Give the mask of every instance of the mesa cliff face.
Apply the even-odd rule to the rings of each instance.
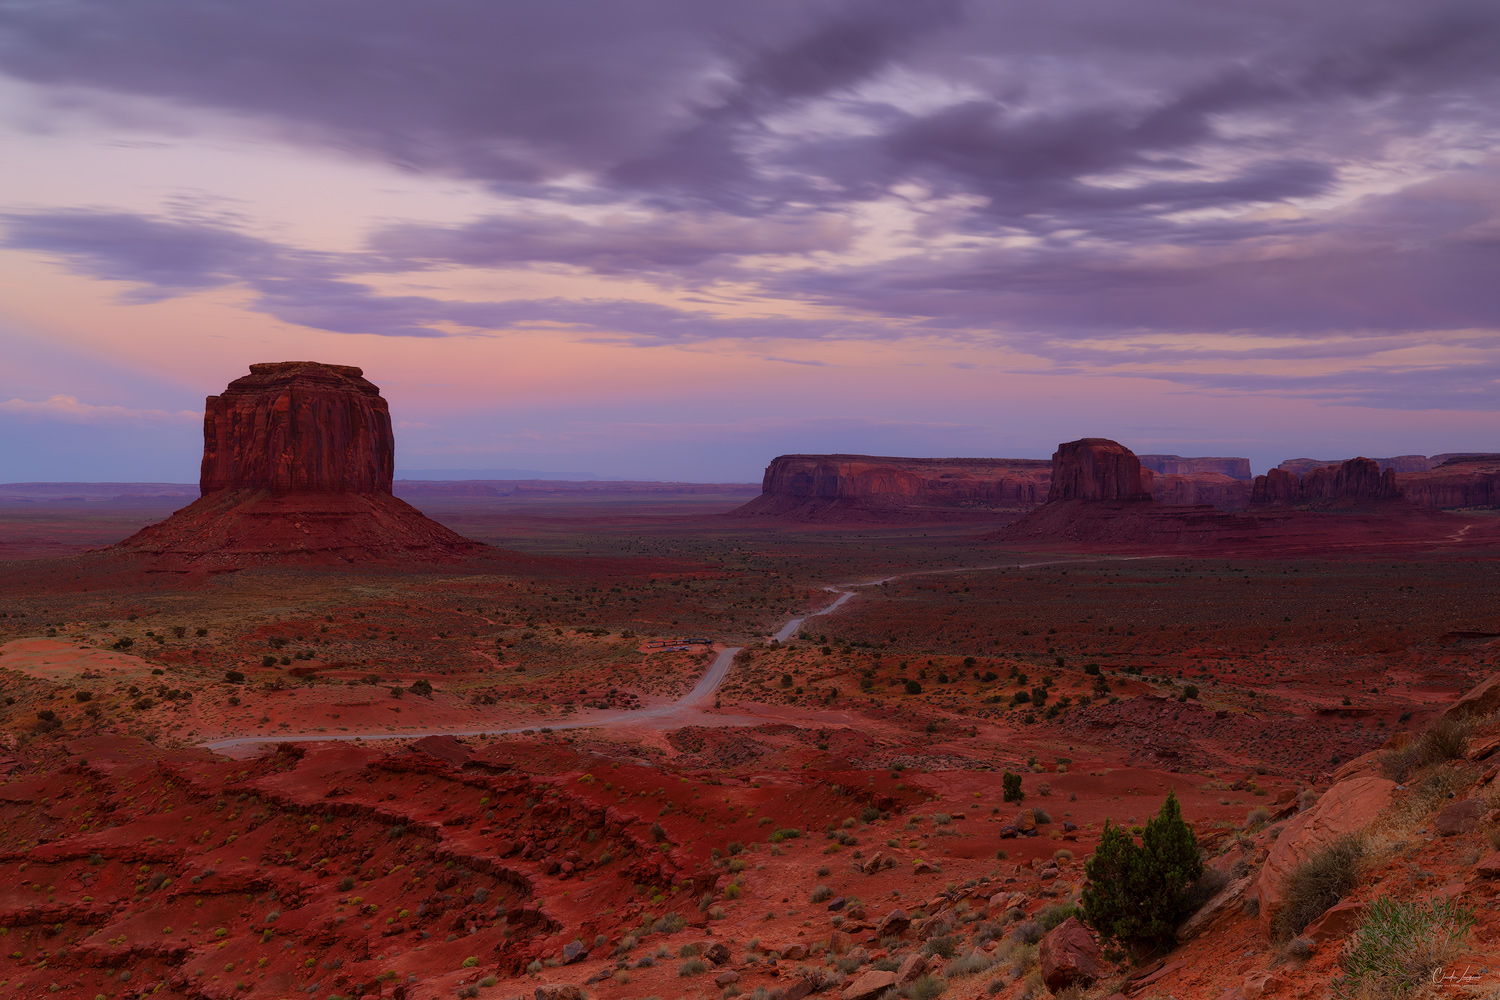
[[[1140,461],[1129,449],[1112,440],[1100,438],[1086,438],[1060,444],[1052,459],[1052,477],[1047,499],[1049,503],[1062,500],[1119,501],[1151,500],[1151,480],[1149,471],[1143,475]]]
[[[203,496],[225,489],[267,489],[277,493],[304,492],[391,493],[395,444],[387,402],[357,367],[301,362],[251,364],[251,374],[231,382],[223,393],[206,398],[200,489]]]
[[[736,516],[766,515],[805,520],[908,520],[924,518],[952,518],[1034,507],[1046,496],[1052,464],[1044,460],[959,458],[929,459],[834,454],[778,456],[764,471],[762,495],[732,512]]]
[[[1500,506],[1500,454],[1478,457],[1461,456],[1449,459],[1431,470],[1396,476],[1396,482],[1403,495],[1415,503],[1437,508],[1490,507]]]
[[[387,560],[446,561],[488,548],[453,532],[391,494],[394,444],[388,404],[359,368],[308,362],[252,364],[250,375],[233,381],[221,395],[206,397],[200,499],[162,522],[147,527],[114,547],[116,552],[148,557],[159,569],[216,571],[280,563],[337,564]]]
[[[1333,500],[1371,500],[1398,499],[1401,495],[1393,468],[1382,471],[1375,460],[1359,457],[1344,462],[1336,466],[1315,466],[1300,476],[1283,468],[1272,469],[1265,475],[1256,478],[1252,494],[1252,503],[1294,505]]]
[[[1248,483],[1253,479],[1248,458],[1237,457],[1186,457],[1175,455],[1153,454],[1142,454],[1137,456],[1142,467],[1158,475],[1192,476],[1199,475],[1212,475],[1223,476]]]

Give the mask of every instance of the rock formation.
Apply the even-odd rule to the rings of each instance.
[[[1105,501],[1137,501],[1151,499],[1149,478],[1143,478],[1140,462],[1130,450],[1112,440],[1101,438],[1086,438],[1061,444],[1053,455],[1051,482],[1047,498],[1049,503],[1064,500]]]
[[[1234,457],[1187,457],[1159,454],[1143,454],[1137,456],[1143,468],[1148,469],[1157,474],[1184,476],[1203,474],[1224,476],[1249,483],[1253,479],[1248,458]]]
[[[1253,486],[1250,481],[1215,473],[1200,472],[1191,474],[1153,474],[1150,489],[1153,500],[1173,506],[1210,505],[1221,510],[1237,510],[1249,505]]]
[[[1406,499],[1424,506],[1441,508],[1490,507],[1500,506],[1500,455],[1483,456],[1457,456],[1446,460],[1429,471],[1397,475],[1397,485]]]
[[[206,397],[200,488],[202,496],[225,489],[266,489],[276,492],[328,492],[391,493],[395,444],[387,403],[358,367],[301,362],[251,364],[251,374],[231,382],[221,395]]]
[[[1386,500],[1400,498],[1401,492],[1397,485],[1395,472],[1389,468],[1382,472],[1374,460],[1358,457],[1334,466],[1315,466],[1300,476],[1283,468],[1272,469],[1264,476],[1256,478],[1252,494],[1252,503],[1291,505],[1312,504],[1333,500]]]
[[[116,552],[149,557],[160,569],[233,569],[249,565],[291,562],[341,564],[376,560],[450,560],[487,548],[462,537],[391,495],[394,443],[387,403],[358,368],[309,362],[252,364],[250,375],[232,382],[222,394],[206,398],[200,500],[114,546]]]
[[[963,458],[945,459],[904,458],[835,454],[777,456],[765,470],[761,496],[731,512],[736,516],[766,515],[813,521],[992,518],[996,512],[1023,510],[1039,504],[1047,493],[1052,463],[1043,460]]]

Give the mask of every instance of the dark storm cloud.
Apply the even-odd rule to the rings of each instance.
[[[649,344],[728,336],[813,338],[943,332],[1032,351],[1059,367],[1104,362],[1082,340],[1129,342],[1149,331],[1337,339],[1336,351],[1385,350],[1392,337],[1427,345],[1435,332],[1500,326],[1494,157],[1500,154],[1500,7],[1491,0],[1364,0],[1215,2],[1066,0],[1045,4],[972,0],[759,0],[752,2],[554,0],[544,4],[385,0],[0,0],[0,71],[105,106],[115,93],[252,118],[288,137],[424,172],[475,179],[506,195],[590,206],[595,222],[529,208],[448,227],[410,223],[379,230],[361,254],[324,255],[279,246],[215,224],[64,212],[11,217],[10,244],[52,254],[83,273],[135,283],[135,300],[232,285],[254,289],[259,310],[322,329],[421,337],[547,321]],[[632,303],[469,303],[377,293],[359,275],[531,264],[572,267],[675,285],[729,278],[743,286],[840,307],[865,322],[744,321]],[[914,186],[962,205],[938,210],[907,193],[920,217],[906,256],[860,267],[841,264],[862,205]],[[1415,177],[1403,189],[1348,205],[1348,186],[1380,174]],[[755,255],[801,255],[798,267],[758,270]],[[1249,212],[1313,197],[1325,204],[1299,213]]]
[[[127,303],[147,303],[217,288],[248,288],[256,294],[249,307],[285,322],[338,333],[404,337],[438,337],[552,325],[572,336],[637,344],[672,344],[718,339],[825,339],[892,336],[899,327],[775,318],[730,319],[708,312],[625,300],[557,298],[492,302],[460,301],[425,296],[385,294],[354,277],[413,268],[409,260],[393,266],[383,254],[313,253],[266,240],[213,221],[156,219],[125,213],[78,211],[0,215],[4,230],[0,246],[36,252],[63,263],[76,273],[132,285],[120,297]]]

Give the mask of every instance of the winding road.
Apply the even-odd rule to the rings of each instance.
[[[370,732],[277,734],[228,738],[200,743],[201,748],[219,751],[254,745],[281,743],[415,739],[436,735],[461,736],[488,736],[513,734],[546,728],[552,731],[597,728],[632,727],[679,728],[700,712],[700,707],[721,685],[736,655],[744,647],[730,647],[720,652],[693,688],[677,701],[643,710],[609,713],[571,722],[537,722],[505,728],[437,729],[412,732]],[[1007,569],[1026,569],[1050,565],[1157,558],[1153,556],[1132,556],[1068,560],[917,571],[890,576],[866,583],[824,588],[840,596],[825,608],[790,620],[770,638],[783,642],[791,639],[809,618],[833,613],[857,595],[857,588],[876,586],[901,578]],[[711,717],[714,725],[755,725],[765,721],[762,717],[716,715]]]

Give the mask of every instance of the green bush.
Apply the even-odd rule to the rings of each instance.
[[[1170,791],[1157,816],[1147,822],[1139,846],[1128,831],[1106,820],[1100,843],[1084,869],[1088,882],[1081,899],[1085,919],[1106,939],[1117,941],[1140,955],[1172,942],[1176,926],[1186,911],[1186,889],[1204,873],[1194,831],[1183,819],[1175,793]]]
[[[1357,884],[1360,866],[1367,852],[1363,839],[1356,835],[1346,835],[1310,854],[1287,873],[1280,887],[1285,903],[1276,915],[1273,929],[1278,940],[1285,940],[1295,936],[1350,892]]]
[[[1433,972],[1451,961],[1474,925],[1474,911],[1446,898],[1435,899],[1428,907],[1381,897],[1373,902],[1354,938],[1352,950],[1342,962],[1344,975],[1334,983],[1334,996],[1343,997],[1373,996],[1398,1000],[1414,993],[1428,982]]]
[[[1025,795],[1021,788],[1021,775],[1006,770],[1002,776],[1003,792],[1003,798],[1005,802],[1019,802],[1023,800]]]

